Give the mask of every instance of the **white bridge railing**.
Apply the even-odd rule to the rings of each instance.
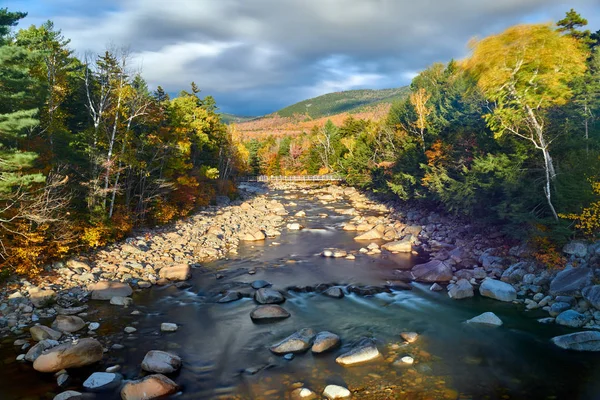
[[[248,176],[240,178],[240,181],[245,182],[307,182],[330,181],[341,181],[344,179],[342,177],[336,174],[328,174],[324,175],[306,175],[284,176],[271,176],[267,175],[253,176]]]

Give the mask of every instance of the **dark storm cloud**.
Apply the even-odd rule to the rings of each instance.
[[[130,46],[137,62],[143,64],[144,75],[153,86],[160,84],[170,91],[178,91],[194,80],[206,94],[214,94],[223,110],[246,114],[264,113],[304,98],[332,91],[363,87],[391,87],[407,84],[412,76],[433,62],[465,57],[467,41],[474,36],[484,36],[516,23],[557,21],[572,6],[589,20],[592,31],[600,28],[600,5],[597,0],[501,0],[492,1],[470,0],[212,0],[134,0],[86,2],[71,0],[46,0],[40,9],[37,2],[31,2],[30,24],[50,18],[73,40],[73,46],[79,51],[90,49],[100,52],[108,42]]]

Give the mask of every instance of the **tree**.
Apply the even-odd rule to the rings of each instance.
[[[417,118],[412,124],[412,125],[419,135],[421,140],[423,151],[425,151],[425,131],[428,125],[427,119],[430,113],[431,113],[431,109],[427,105],[428,100],[432,97],[427,92],[425,88],[420,88],[416,91],[411,93],[409,98],[411,103],[415,110]]]
[[[527,141],[544,156],[543,166],[545,174],[544,194],[553,217],[558,221],[558,216],[552,201],[552,190],[551,186],[556,174],[550,150],[553,139],[548,133],[546,123],[546,115],[550,108],[563,105],[570,99],[573,93],[569,83],[585,73],[587,53],[576,39],[562,35],[550,25],[516,25],[499,34],[488,37],[472,44],[473,54],[467,61],[467,68],[478,78],[478,84],[488,99],[492,101],[493,105],[486,117],[488,124],[498,137],[508,133]]]
[[[563,32],[568,35],[576,39],[580,40],[584,43],[590,45],[592,44],[593,40],[591,37],[591,33],[589,30],[581,31],[577,29],[587,25],[589,22],[573,9],[571,9],[566,13],[565,17],[557,22],[558,30],[559,32]]]

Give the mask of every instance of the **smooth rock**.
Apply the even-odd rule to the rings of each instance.
[[[341,365],[345,366],[349,366],[359,364],[373,360],[379,357],[380,354],[373,340],[368,338],[361,338],[355,345],[351,350],[343,354],[336,358],[336,362]]]
[[[82,398],[82,393],[76,391],[70,390],[68,390],[57,395],[52,399],[55,400],[78,400]]]
[[[552,317],[556,317],[557,316],[561,313],[571,308],[571,304],[564,302],[554,302],[550,307],[549,313]]]
[[[586,267],[572,267],[559,272],[550,283],[550,295],[566,295],[571,296],[580,294],[582,289],[592,284],[592,271]]]
[[[130,296],[133,292],[132,288],[128,284],[120,282],[102,281],[97,283],[89,285],[87,290],[91,291],[91,300],[110,300],[112,297],[117,296],[126,297]]]
[[[59,340],[63,334],[60,332],[43,325],[36,325],[30,328],[30,333],[34,341],[38,342],[45,339]]]
[[[511,285],[507,283],[497,280],[489,278],[484,279],[479,288],[479,293],[483,296],[502,301],[509,302],[513,301],[517,298],[517,294],[515,288]]]
[[[405,341],[409,343],[413,343],[417,340],[419,335],[415,332],[402,332],[400,335]]]
[[[491,312],[485,312],[480,315],[466,321],[466,323],[470,324],[474,324],[490,326],[501,326],[503,323],[501,319]]]
[[[307,388],[298,388],[293,390],[290,394],[290,399],[293,400],[316,400],[318,397],[316,393],[311,390]]]
[[[24,359],[30,362],[34,362],[44,351],[50,349],[59,345],[58,341],[50,339],[44,339],[35,345],[31,347],[25,355]]]
[[[275,305],[264,305],[256,307],[251,313],[250,316],[253,321],[264,321],[284,319],[290,317],[290,313],[282,307]]]
[[[582,292],[583,298],[587,301],[595,308],[599,310],[600,310],[600,285],[593,285],[595,286],[586,287]]]
[[[254,297],[257,302],[261,304],[280,304],[285,302],[285,297],[278,291],[273,289],[267,288],[262,288],[257,290]]]
[[[180,369],[182,364],[182,359],[178,356],[174,354],[158,350],[152,350],[147,353],[142,361],[141,368],[146,371],[165,374],[172,373]]]
[[[412,252],[412,240],[409,238],[405,238],[401,240],[389,242],[381,246],[381,248],[390,252],[407,253]]]
[[[40,289],[30,292],[30,300],[34,306],[34,307],[38,308],[42,308],[47,307],[51,305],[56,301],[57,295],[54,290],[38,290]]]
[[[161,323],[161,331],[164,332],[174,332],[178,330],[178,325],[174,323]]]
[[[330,350],[340,345],[341,341],[339,336],[333,333],[326,331],[322,331],[324,332],[319,332],[315,338],[314,342],[311,349],[312,353],[322,353]]]
[[[251,287],[254,289],[258,290],[259,289],[269,287],[273,285],[271,283],[264,280],[256,280],[251,283]]]
[[[85,324],[84,320],[77,316],[72,316],[58,315],[55,319],[51,325],[53,329],[58,330],[62,332],[70,333],[78,331],[85,327]]]
[[[342,288],[334,286],[329,288],[323,292],[324,295],[335,298],[340,299],[344,297],[344,293],[342,289]]]
[[[228,303],[236,301],[242,298],[242,294],[236,291],[231,291],[229,290],[216,302],[221,303]]]
[[[550,340],[556,345],[564,349],[580,351],[600,351],[600,331],[584,331],[554,337]]]
[[[419,264],[414,266],[411,271],[415,281],[424,282],[449,282],[452,278],[453,275],[451,267],[442,261],[435,259],[423,264]]]
[[[181,264],[177,265],[168,267],[164,267],[160,269],[159,274],[160,278],[169,280],[170,281],[185,281],[191,277],[191,269],[190,265],[186,264]]]
[[[557,316],[555,321],[557,324],[571,327],[576,328],[582,327],[587,321],[587,317],[583,314],[579,313],[574,310],[566,310],[561,313]]]
[[[176,393],[179,389],[178,385],[170,379],[161,374],[153,374],[145,377],[141,379],[127,382],[123,387],[121,391],[121,396],[122,400],[149,400]]]
[[[281,355],[281,354],[294,353],[301,353],[307,351],[311,346],[316,333],[312,329],[308,328],[303,329],[298,331],[284,339],[278,343],[270,347],[271,352]]]
[[[351,397],[351,392],[347,389],[341,386],[335,385],[329,385],[325,387],[323,392],[323,396],[329,400],[340,399],[347,399]]]
[[[93,391],[103,391],[112,390],[120,386],[123,377],[119,374],[103,372],[96,372],[91,375],[84,381],[83,386],[86,390]]]
[[[448,287],[448,296],[453,299],[461,299],[473,297],[474,295],[473,287],[469,281],[465,279],[460,279],[454,284],[450,284]]]
[[[34,369],[40,372],[56,372],[62,369],[76,368],[92,364],[101,360],[103,356],[103,347],[97,340],[87,338],[80,339],[76,342],[65,343],[47,350],[36,359],[33,365]]]

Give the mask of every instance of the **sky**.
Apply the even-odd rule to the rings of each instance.
[[[169,93],[177,93],[195,81],[202,91],[201,95],[213,95],[221,111],[243,115],[263,115],[299,101],[326,93],[361,88],[389,88],[407,85],[416,74],[434,62],[444,62],[469,56],[468,43],[471,38],[497,33],[514,24],[556,22],[572,7],[589,21],[588,29],[595,31],[600,30],[600,0],[390,0],[39,0],[2,0],[3,6],[12,11],[27,11],[28,15],[19,26],[24,27],[50,20],[71,40],[71,47],[81,58],[87,50],[99,54],[109,47],[128,47],[131,55],[131,65],[140,70],[152,89],[160,85]]]

